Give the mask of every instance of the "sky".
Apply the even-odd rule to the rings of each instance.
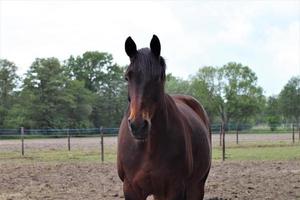
[[[277,95],[292,76],[300,75],[300,0],[294,1],[283,0],[279,1],[266,0],[254,1],[247,0],[243,1],[225,1],[219,0],[209,1],[115,1],[45,0],[41,1],[33,0],[0,0],[0,58],[12,61],[18,66],[18,74],[23,76],[36,57],[56,57],[63,61],[71,55],[77,56],[82,54],[86,51],[95,51],[108,52],[112,54],[115,62],[122,66],[128,64],[129,60],[124,50],[124,44],[127,37],[131,36],[136,43],[138,48],[148,47],[153,34],[157,35],[160,39],[162,49],[160,54],[166,59],[167,67],[167,73],[186,79],[196,73],[198,69],[204,66],[221,66],[232,61],[240,63],[251,68],[256,74],[258,78],[258,85],[264,88],[265,95]]]

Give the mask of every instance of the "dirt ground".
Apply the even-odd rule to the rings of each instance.
[[[90,199],[107,200],[124,199],[122,191],[122,184],[117,175],[115,163],[110,163],[102,164],[99,162],[68,161],[64,162],[42,162],[38,161],[26,162],[20,162],[17,160],[6,160],[0,161],[0,200],[49,199]],[[280,199],[289,200],[300,199],[300,160],[293,161],[228,161],[222,162],[214,161],[212,167],[207,183],[205,199],[217,200],[230,199]],[[25,140],[25,152],[30,151],[42,150],[63,149],[67,148],[67,138],[61,138],[59,139],[39,139]],[[290,141],[290,134],[245,134],[240,136],[240,143],[252,141],[257,142],[273,141],[277,142],[282,141]],[[71,149],[86,150],[95,149],[99,149],[100,143],[100,138],[71,138]],[[19,140],[0,140],[0,152],[19,152],[21,144]],[[117,137],[108,137],[104,139],[105,147],[111,147],[111,149],[116,149],[117,143]],[[235,135],[228,135],[225,140],[229,143],[234,143],[235,139]],[[213,143],[216,147],[219,142],[219,135],[213,135]]]
[[[124,199],[122,192],[122,184],[117,175],[115,164],[88,163],[80,162],[72,163],[68,162],[64,163],[44,163],[38,162],[22,164],[16,162],[0,163],[0,200],[46,199],[99,199],[107,200]],[[225,199],[278,199],[287,200],[300,199],[300,161],[242,161],[228,161],[224,162],[214,162],[207,183],[205,199],[212,199],[216,200]]]

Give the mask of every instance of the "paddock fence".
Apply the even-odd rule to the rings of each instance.
[[[223,162],[226,158],[226,148],[247,147],[254,147],[277,146],[289,146],[294,144],[299,145],[300,143],[300,124],[289,123],[287,124],[273,124],[269,125],[263,124],[254,126],[250,124],[214,124],[211,126],[212,136],[212,146],[214,147],[221,148]]]
[[[97,149],[100,158],[103,163],[106,149],[113,149],[113,153],[116,154],[117,142],[118,128],[104,128],[106,127],[93,128],[71,129],[72,128],[58,129],[28,129],[21,127],[18,129],[0,129],[0,153],[6,151],[20,151],[20,156],[25,156],[27,151],[37,150],[52,149],[72,151],[73,149],[80,150],[90,148]],[[228,124],[224,125],[220,124],[211,124],[212,140],[212,147],[221,151],[221,158],[224,162],[226,158],[226,151],[228,148],[243,147],[262,146],[275,145],[279,146],[296,145],[300,145],[300,128],[299,124],[278,124],[270,126],[266,125],[234,124]]]

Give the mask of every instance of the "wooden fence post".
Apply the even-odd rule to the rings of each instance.
[[[222,137],[223,135],[222,140],[222,161],[225,161],[225,126],[222,122]]]
[[[21,153],[23,157],[24,155],[24,127],[21,127],[20,132],[21,130]]]
[[[219,146],[222,146],[222,123],[220,126],[220,133],[219,142]]]
[[[299,135],[298,140],[300,143],[300,127],[298,123],[298,133]]]
[[[238,131],[239,125],[237,123],[236,128],[236,144],[240,143],[239,142],[239,129]]]
[[[209,126],[209,130],[210,142],[212,148],[212,132],[211,123]]]
[[[71,149],[70,140],[70,133],[68,128],[67,130],[68,144],[68,151],[72,150]]]
[[[294,144],[295,140],[295,125],[293,123],[292,128],[293,131],[292,132],[292,141]]]
[[[104,162],[104,143],[103,139],[104,135],[103,128],[101,125],[100,130],[101,143],[100,141],[101,145],[101,161]]]

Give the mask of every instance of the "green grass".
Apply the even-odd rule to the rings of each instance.
[[[26,163],[35,162],[97,162],[101,162],[100,152],[99,149],[90,150],[74,149],[70,151],[59,149],[55,149],[53,150],[44,150],[36,151],[38,150],[25,151],[25,156],[21,156],[21,153],[18,151],[4,151],[0,152],[0,162],[22,162]],[[300,160],[300,143],[293,145],[289,144],[267,145],[260,145],[244,146],[234,145],[226,147],[226,159],[229,160]],[[109,163],[116,162],[116,149],[107,148],[104,155],[105,161]],[[221,160],[222,153],[222,149],[219,147],[215,147],[213,150],[213,160]]]
[[[278,146],[274,145],[256,146],[233,146],[226,148],[225,154],[227,160],[300,160],[300,146],[299,144],[297,145],[288,145]],[[213,159],[218,160],[220,160],[222,155],[222,149],[218,147],[213,149]]]
[[[248,134],[276,134],[274,135],[279,134],[292,134],[292,130],[277,130],[273,131],[267,130],[258,130],[260,129],[255,130],[249,129],[251,130],[247,130],[239,131],[239,135]],[[229,130],[231,131],[226,131],[226,134],[236,134],[236,131],[234,130]],[[295,135],[299,134],[297,133],[299,132],[295,131]],[[215,134],[219,134],[218,131],[217,133],[213,133]]]
[[[4,152],[0,152],[0,163],[9,161],[16,162],[25,162],[23,163],[32,162],[101,162],[101,156],[99,150],[77,150],[79,149],[69,151],[67,150],[63,150],[59,149],[61,150],[54,150],[32,151],[25,151],[25,155],[23,157],[20,152],[10,152],[8,151]],[[104,156],[105,160],[105,162],[115,162],[116,158],[116,152],[107,150]]]
[[[226,142],[226,148],[256,148],[273,147],[289,147],[293,145],[291,142],[292,141],[272,141],[268,142],[264,141],[252,141],[254,142],[248,141],[245,142],[243,141],[238,144],[237,144],[233,141],[229,141],[231,142]],[[295,145],[300,145],[299,141],[295,142]]]

